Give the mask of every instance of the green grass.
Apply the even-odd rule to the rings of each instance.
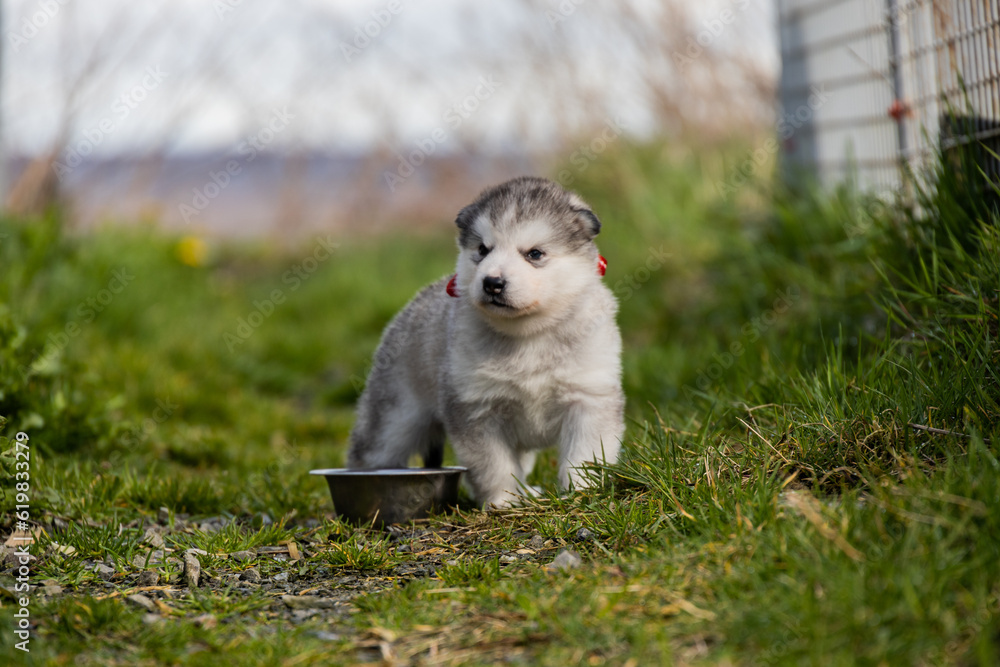
[[[140,228],[66,235],[58,218],[0,222],[0,410],[8,439],[22,429],[31,436],[31,518],[46,523],[32,577],[56,580],[68,590],[61,596],[33,599],[33,662],[97,664],[313,664],[389,659],[479,664],[510,660],[536,664],[997,664],[1000,660],[1000,329],[1000,220],[973,165],[947,162],[912,207],[883,204],[845,188],[826,195],[754,184],[724,202],[712,184],[726,175],[724,160],[709,152],[678,158],[661,146],[623,146],[594,163],[573,183],[605,222],[598,244],[609,263],[606,280],[619,297],[629,425],[621,462],[593,470],[599,485],[568,497],[556,493],[554,457],[542,457],[533,476],[549,493],[509,513],[464,512],[432,521],[401,538],[322,519],[330,509],[326,487],[306,471],[342,464],[355,401],[383,325],[420,286],[453,270],[453,230],[377,240],[344,239],[326,260],[316,239],[283,250],[252,244],[211,244],[204,262],[185,263],[185,241]],[[253,567],[339,591],[345,576],[373,583],[341,613],[288,623],[275,596],[224,584],[165,600],[171,614],[154,623],[120,599],[135,587],[127,565],[153,551],[141,538],[163,507],[169,515],[168,550],[203,549],[203,576],[223,580],[249,569],[220,555],[295,540],[305,550],[300,561],[255,560]],[[541,567],[565,547],[581,553],[582,567],[552,573]],[[16,496],[8,484],[0,497],[4,527],[12,527]],[[16,473],[12,442],[0,437],[0,466]],[[111,561],[120,572],[104,586],[91,565]],[[204,531],[197,521],[218,516],[233,520],[220,531]],[[181,570],[169,562],[154,566],[164,581],[176,580]],[[4,637],[13,636],[10,596],[0,617]],[[547,546],[525,546],[534,534]]]

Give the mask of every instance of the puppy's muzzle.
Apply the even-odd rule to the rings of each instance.
[[[506,285],[506,280],[501,277],[488,276],[483,279],[483,289],[486,294],[490,296],[498,296],[502,294]]]

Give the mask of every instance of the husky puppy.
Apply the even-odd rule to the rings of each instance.
[[[420,454],[428,468],[442,465],[445,434],[449,438],[459,462],[468,468],[468,482],[478,502],[503,508],[518,500],[539,449],[558,445],[560,486],[564,489],[586,485],[587,478],[580,466],[590,461],[616,461],[623,433],[624,396],[621,386],[621,337],[615,321],[617,302],[602,281],[604,263],[594,242],[602,223],[579,196],[544,178],[521,177],[488,189],[457,215],[459,253],[456,274],[424,288],[387,326],[374,357],[373,366],[359,401],[356,423],[351,434],[348,464],[351,468],[405,467],[412,454]]]

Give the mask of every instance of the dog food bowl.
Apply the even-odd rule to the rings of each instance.
[[[364,524],[387,525],[426,517],[433,511],[457,505],[460,475],[468,469],[458,466],[438,468],[362,469],[326,469],[312,470],[309,474],[324,476],[327,480],[336,514],[349,522]]]

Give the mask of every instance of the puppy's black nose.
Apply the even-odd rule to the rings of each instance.
[[[485,293],[493,295],[498,295],[502,293],[507,282],[501,277],[486,276],[483,280],[483,288]]]

